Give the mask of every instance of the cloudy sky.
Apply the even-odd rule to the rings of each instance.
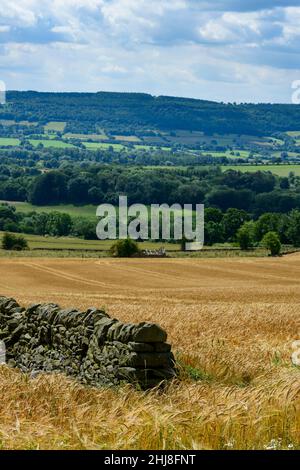
[[[45,91],[134,91],[168,95],[185,96],[221,101],[254,102],[291,102],[292,91],[291,85],[294,80],[300,80],[300,0],[0,0],[0,80],[4,80],[8,89],[31,89]]]

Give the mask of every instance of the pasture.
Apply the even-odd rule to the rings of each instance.
[[[217,260],[167,259],[162,260],[74,259],[1,259],[0,293],[15,298],[22,304],[28,305],[34,302],[56,302],[66,307],[85,308],[92,305],[106,308],[110,315],[126,322],[150,321],[159,323],[166,329],[179,365],[179,378],[164,390],[141,392],[127,385],[116,389],[96,389],[86,388],[66,377],[57,375],[41,375],[32,379],[18,371],[0,366],[0,441],[2,449],[294,449],[300,449],[300,370],[291,364],[292,342],[300,338],[300,254],[279,258],[269,258]]]
[[[37,255],[48,256],[57,256],[54,251],[64,252],[63,255],[67,255],[72,256],[72,252],[76,252],[76,255],[84,255],[85,252],[93,257],[102,256],[108,256],[108,252],[115,240],[85,240],[81,238],[71,237],[60,237],[20,234],[27,240],[30,251],[26,251],[25,253],[15,252],[10,253],[11,256],[36,256],[35,251],[38,251]],[[159,243],[148,241],[146,241],[139,244],[141,249],[156,250],[163,246],[167,251],[177,252],[180,250],[180,245],[172,243]],[[0,250],[0,256],[7,256],[7,252],[1,249]],[[3,232],[0,231],[0,243],[2,242]]]
[[[87,205],[77,206],[70,204],[65,204],[42,206],[38,206],[27,202],[9,201],[0,201],[0,203],[6,202],[11,205],[15,206],[18,212],[22,212],[23,213],[35,211],[36,212],[45,212],[47,213],[55,211],[64,213],[68,213],[70,216],[79,217],[96,218],[96,212],[97,206],[92,205]]]
[[[83,142],[84,147],[89,150],[98,150],[100,149],[107,150],[110,148],[114,149],[113,150],[118,152],[119,151],[126,149],[125,145],[119,144],[96,142]]]
[[[39,146],[40,144],[45,148],[75,148],[75,146],[70,143],[61,141],[59,140],[51,139],[49,140],[29,139],[30,144],[34,146],[35,147]]]
[[[16,138],[12,138],[0,137],[0,147],[14,146],[18,146],[20,144],[20,140]]]
[[[243,172],[269,171],[276,175],[283,177],[288,176],[290,172],[293,172],[296,176],[300,176],[300,165],[292,164],[291,165],[285,164],[275,165],[269,164],[271,165],[231,165],[221,166],[223,172],[230,169]]]
[[[44,130],[47,132],[63,132],[65,128],[67,123],[66,122],[50,121],[52,122],[48,122],[44,127]]]
[[[232,152],[228,150],[224,152],[220,151],[201,151],[200,153],[205,156],[210,156],[218,158],[222,157],[233,158],[233,159],[238,158],[249,158],[250,152],[245,150],[236,149]]]
[[[108,139],[107,135],[103,134],[92,134],[66,133],[65,135],[64,133],[64,138],[71,139],[87,140],[100,141]]]

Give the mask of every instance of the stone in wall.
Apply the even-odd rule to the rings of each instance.
[[[111,318],[102,310],[91,308],[83,312],[73,309],[63,309],[55,304],[35,304],[26,309],[21,307],[14,299],[0,297],[0,340],[4,341],[7,349],[7,361],[10,366],[17,367],[25,372],[35,374],[41,372],[62,372],[70,376],[75,377],[85,384],[96,386],[108,386],[117,385],[125,381],[136,384],[143,388],[152,387],[175,377],[175,362],[170,345],[166,343],[167,334],[161,327],[153,323],[127,324]]]

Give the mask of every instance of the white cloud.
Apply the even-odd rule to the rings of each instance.
[[[127,91],[146,91],[156,94],[169,94],[200,97],[211,99],[263,101],[264,93],[267,100],[282,101],[288,99],[290,92],[290,82],[300,77],[298,44],[300,33],[300,7],[295,6],[298,1],[254,0],[210,0],[39,0],[0,0],[0,23],[1,79],[6,80],[9,88],[84,90],[94,91],[102,89]]]
[[[8,25],[0,25],[0,33],[6,33],[10,31],[10,26]]]

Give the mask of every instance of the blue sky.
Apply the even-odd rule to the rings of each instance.
[[[31,89],[45,91],[132,91],[200,98],[221,101],[254,102],[291,102],[292,91],[291,85],[294,80],[300,80],[300,0],[132,0],[0,0],[0,80],[4,81],[8,89]]]

